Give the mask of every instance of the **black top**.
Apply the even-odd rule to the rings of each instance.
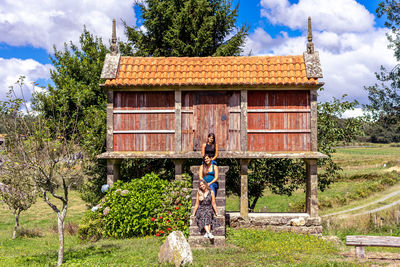
[[[210,146],[207,142],[205,148],[205,154],[209,154],[212,159],[215,155],[215,144],[211,145]]]

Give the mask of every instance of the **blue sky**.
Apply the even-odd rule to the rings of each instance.
[[[384,20],[376,17],[375,11],[380,1],[376,0],[292,0],[233,0],[234,5],[239,2],[239,12],[238,25],[245,23],[251,28],[243,54],[262,55],[287,55],[302,54],[305,49],[307,24],[307,16],[312,17],[315,48],[320,53],[325,85],[325,90],[320,95],[320,100],[324,102],[347,93],[350,99],[356,99],[362,103],[368,102],[364,87],[375,83],[374,72],[378,71],[381,64],[390,68],[396,64],[391,50],[387,49],[387,41],[385,35],[387,31],[384,27]],[[133,1],[121,1],[111,0],[104,2],[89,0],[83,2],[78,0],[63,1],[51,0],[39,3],[33,0],[18,1],[2,0],[0,7],[0,100],[4,99],[9,87],[22,75],[26,76],[27,87],[23,88],[25,95],[29,97],[34,90],[41,90],[31,83],[36,82],[45,86],[49,81],[49,72],[52,68],[49,56],[53,50],[53,45],[62,48],[64,42],[72,41],[77,43],[84,24],[92,33],[109,41],[112,18],[116,18],[118,25],[117,33],[121,41],[125,39],[120,19],[124,20],[131,26],[139,25],[137,11],[133,7]]]

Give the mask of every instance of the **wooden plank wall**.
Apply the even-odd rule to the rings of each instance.
[[[248,91],[248,151],[310,151],[311,125],[310,114],[310,95],[309,91],[279,90],[274,91]]]
[[[165,91],[163,92],[114,92],[114,151],[174,151],[174,146],[175,116],[174,91]]]
[[[182,150],[187,151],[200,150],[202,143],[206,142],[206,138],[209,132],[214,132],[220,150],[239,151],[240,145],[240,91],[207,91],[203,92],[189,91],[182,91]]]

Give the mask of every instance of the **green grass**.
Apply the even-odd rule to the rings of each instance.
[[[343,266],[357,266],[358,261],[343,256],[345,251],[348,255],[354,248],[334,245],[315,236],[299,235],[292,233],[276,233],[265,230],[236,230],[227,228],[227,245],[223,248],[193,249],[194,262],[193,266]],[[30,238],[20,237],[15,240],[11,240],[14,218],[11,212],[5,205],[0,203],[0,266],[54,266],[57,260],[58,238],[53,228],[57,221],[56,214],[39,198],[31,209],[21,214],[21,227],[28,229],[35,229],[41,233],[42,237]],[[118,266],[122,265],[137,266],[153,266],[158,265],[157,254],[162,243],[160,239],[154,237],[136,238],[122,240],[110,239],[101,240],[95,243],[81,243],[77,236],[67,234],[65,240],[65,266]],[[340,148],[334,156],[334,160],[345,167],[343,180],[333,184],[330,188],[323,192],[319,192],[319,198],[329,200],[355,192],[367,184],[364,179],[352,180],[348,179],[351,175],[369,173],[372,169],[381,174],[391,168],[396,168],[400,166],[399,160],[400,148],[385,145],[369,148]],[[291,196],[277,196],[266,190],[264,197],[259,200],[255,211],[280,212],[289,212],[294,204],[305,200],[305,194],[302,190],[298,190]],[[83,216],[86,209],[85,203],[80,199],[77,192],[71,191],[70,200],[66,223],[79,223]],[[357,201],[351,201],[345,206],[326,208],[320,213],[328,213],[363,204],[400,188],[400,183],[391,188],[368,195],[369,199],[365,198]],[[239,198],[234,196],[228,196],[227,203],[227,210],[239,210]],[[343,239],[345,235],[357,233],[357,227],[335,231],[325,231],[326,234],[338,234]],[[399,253],[400,249],[368,248],[369,252],[386,252]],[[374,262],[359,264],[365,266]]]
[[[299,235],[292,233],[276,233],[265,230],[235,230],[227,228],[227,245],[223,248],[193,249],[194,266],[232,266],[299,265],[308,266],[317,265],[342,266],[354,266],[354,262],[340,255],[343,248],[338,248],[331,243],[322,240],[315,236]],[[21,215],[21,226],[27,229],[37,229],[44,236],[32,238],[20,237],[14,240],[11,239],[14,222],[13,215],[4,204],[0,204],[0,266],[54,266],[57,260],[58,239],[56,233],[52,229],[56,222],[56,217],[51,209],[39,198],[37,203]],[[154,237],[134,238],[121,240],[113,239],[104,239],[94,243],[81,243],[77,236],[67,234],[65,238],[65,266],[119,266],[123,265],[138,266],[156,266],[158,262],[158,252],[162,242],[159,238]],[[70,199],[70,207],[67,217],[67,222],[78,223],[86,209],[77,192],[71,192]]]

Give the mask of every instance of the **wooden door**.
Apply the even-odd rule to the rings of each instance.
[[[214,91],[209,92],[196,92],[194,99],[194,131],[193,150],[197,151],[201,150],[202,144],[206,142],[209,133],[214,133],[216,137],[216,143],[218,144],[219,150],[226,150],[228,137],[229,121],[229,113],[227,108],[228,96],[226,92]]]

